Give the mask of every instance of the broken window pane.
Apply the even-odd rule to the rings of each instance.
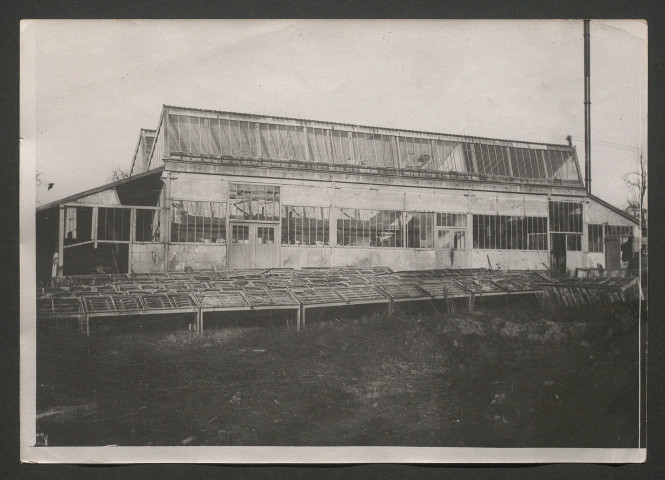
[[[173,200],[171,207],[171,242],[198,243],[219,243],[226,240],[226,204],[219,202],[209,202],[178,200]]]
[[[280,191],[279,186],[250,184],[235,184],[231,183],[229,186],[229,215],[231,219],[238,220],[254,220],[275,221],[279,221],[279,207]]]
[[[282,244],[289,245],[298,245],[321,246],[329,245],[329,207],[284,206],[282,216]]]
[[[402,247],[402,212],[385,210],[366,210],[342,208],[337,210],[337,245],[344,246],[387,247]]]

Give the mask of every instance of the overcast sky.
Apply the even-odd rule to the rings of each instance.
[[[566,135],[572,134],[584,172],[583,21],[129,21],[38,21],[30,24],[23,34],[36,34],[35,83],[37,168],[45,181],[55,183],[51,191],[38,187],[38,201],[45,203],[103,184],[115,166],[129,169],[140,128],[155,128],[163,104],[379,126],[564,144]],[[646,25],[638,21],[591,21],[592,179],[593,193],[623,208],[628,194],[621,177],[637,167],[640,147],[646,152],[647,58]],[[29,91],[24,85],[32,79],[22,78],[22,95]]]

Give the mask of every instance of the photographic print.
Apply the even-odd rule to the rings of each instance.
[[[647,24],[639,20],[335,20],[26,20],[21,23],[22,314],[21,428],[23,461],[92,463],[105,462],[341,463],[348,462],[636,462],[645,460],[645,352],[648,290],[647,121]]]

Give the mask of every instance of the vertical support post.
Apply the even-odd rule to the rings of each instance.
[[[90,325],[89,314],[85,312],[82,316],[79,326],[80,328],[80,333],[84,334],[87,336],[91,335],[90,334]]]
[[[91,237],[94,241],[94,248],[97,249],[98,247],[98,217],[99,207],[93,207],[92,214],[92,226]]]
[[[392,298],[390,298],[388,304],[388,315],[389,317],[393,317],[394,315],[394,302]]]
[[[171,189],[171,177],[169,171],[167,178],[162,178],[165,185],[164,192],[164,199],[163,197],[164,205],[163,211],[164,219],[163,217],[164,227],[163,229],[164,235],[163,243],[164,247],[164,273],[168,273],[169,255],[169,244],[171,236],[171,226],[170,211],[171,207],[170,203]]]
[[[133,273],[132,265],[133,247],[135,240],[136,215],[136,208],[130,208],[130,233],[128,249],[128,261],[127,270],[129,274]]]
[[[58,253],[57,276],[59,277],[63,276],[64,272],[64,252],[65,218],[65,207],[60,205],[59,212],[59,228],[58,249]]]
[[[306,162],[311,162],[312,160],[310,157],[309,142],[308,133],[308,129],[307,127],[303,127],[305,142],[304,149],[305,147],[305,158]]]
[[[203,311],[201,307],[199,307],[196,314],[197,322],[197,330],[201,335],[203,331]]]
[[[254,122],[256,134],[257,147],[256,150],[256,158],[262,158],[261,140],[260,133],[260,125],[257,121],[255,124]]]
[[[474,294],[470,294],[468,301],[468,308],[469,312],[470,312],[474,311],[475,305],[475,296]]]
[[[301,306],[299,306],[296,311],[296,327],[297,331],[300,331],[301,315]]]
[[[297,326],[297,332],[299,332],[303,331],[305,327],[306,309],[304,305],[300,305],[302,306],[299,309],[299,316]]]

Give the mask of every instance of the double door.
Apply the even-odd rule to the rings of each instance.
[[[228,254],[228,268],[233,269],[254,269],[273,268],[277,266],[277,233],[278,225],[274,224],[244,223],[232,223],[230,225],[230,238]]]

